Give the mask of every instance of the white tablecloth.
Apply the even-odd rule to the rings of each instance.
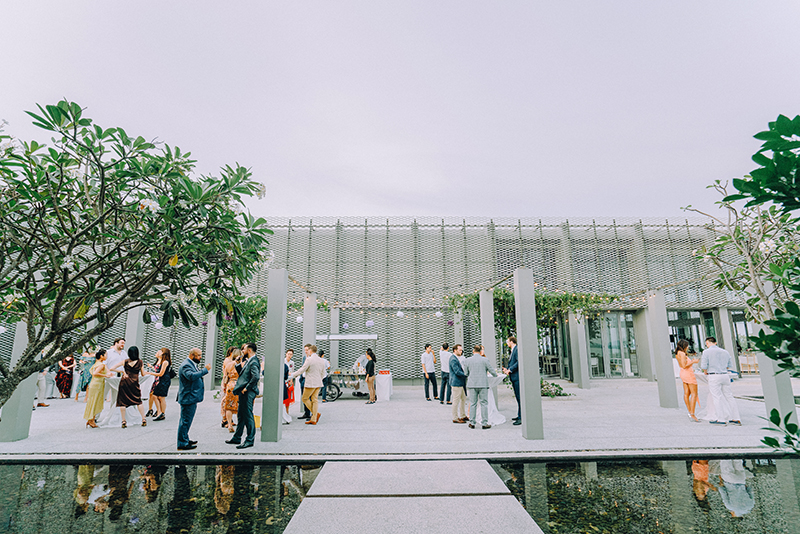
[[[393,392],[393,380],[391,372],[388,374],[383,374],[377,373],[376,375],[375,384],[377,400],[379,402],[389,401]]]
[[[499,376],[495,377],[489,376],[489,390],[488,394],[489,400],[488,405],[488,423],[493,426],[504,424],[506,420],[505,416],[500,413],[497,408],[497,404],[494,398],[493,388],[500,386],[505,378],[505,374],[499,373]],[[480,419],[480,403],[477,408],[476,419]]]
[[[121,426],[121,420],[120,410],[116,405],[117,398],[120,379],[119,377],[105,378],[105,384],[104,399],[108,397],[108,392],[111,391],[111,401],[96,419],[97,425],[101,427],[117,427]],[[139,375],[139,381],[143,403],[148,399],[154,377],[150,375],[145,376]],[[127,408],[126,420],[129,425],[136,424],[140,424],[141,420],[137,408],[133,406]]]

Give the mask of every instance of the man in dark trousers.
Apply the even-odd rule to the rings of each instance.
[[[229,444],[236,444],[238,449],[253,447],[256,432],[253,408],[254,401],[259,392],[259,382],[261,374],[261,364],[256,354],[257,346],[253,343],[248,343],[243,348],[243,355],[247,362],[235,364],[236,370],[239,376],[232,392],[238,396],[238,424],[233,437],[225,442]],[[247,428],[247,435],[243,444],[241,440],[244,426]]]
[[[510,379],[518,406],[518,412],[517,417],[512,420],[514,425],[521,425],[521,415],[520,394],[519,373],[517,343],[515,336],[510,336],[506,342],[507,346],[511,349],[511,355],[509,361],[509,367],[503,370]]]
[[[200,368],[198,365],[202,358],[202,351],[198,348],[192,348],[188,358],[184,361],[179,370],[179,387],[177,400],[181,407],[180,423],[178,427],[177,450],[188,450],[195,449],[197,441],[190,440],[188,434],[197,408],[197,404],[203,400],[204,392],[203,377],[210,371],[210,365],[206,364],[204,368]]]
[[[311,420],[311,413],[308,407],[303,403],[304,413],[296,419],[303,420]],[[310,355],[309,349],[311,345],[310,344],[306,344],[303,349],[304,352],[301,366],[305,364],[306,360]],[[305,373],[299,377],[299,381],[301,389],[301,397],[303,393],[305,388]]]

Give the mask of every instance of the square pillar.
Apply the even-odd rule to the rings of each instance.
[[[669,328],[664,295],[662,289],[647,293],[647,308],[648,346],[655,361],[655,368],[658,378],[658,386],[660,406],[664,408],[679,408],[678,397],[674,374],[673,359],[670,348],[669,335]]]
[[[38,376],[38,371],[34,373],[22,381],[2,408],[2,417],[0,421],[0,442],[10,442],[25,439],[29,436],[31,417]],[[13,369],[21,357],[23,352],[28,345],[27,326],[25,322],[19,322],[14,325],[15,333],[9,369]]]
[[[493,293],[490,289],[479,292],[480,310],[480,320],[481,344],[483,345],[486,356],[494,368],[498,368],[498,362],[496,344],[494,318]],[[497,387],[491,389],[494,395],[495,407],[499,408]],[[465,353],[470,354],[472,349],[471,348]]]
[[[212,368],[211,372],[205,375],[204,380],[205,390],[209,391],[215,389],[215,371],[221,364],[221,360],[224,359],[224,354],[220,354],[217,349],[218,333],[218,329],[216,319],[216,313],[208,313],[206,320],[207,323],[206,330],[204,358],[206,362],[210,364]]]
[[[773,409],[777,409],[780,414],[782,419],[791,413],[792,417],[789,421],[796,424],[798,422],[794,397],[790,376],[788,372],[781,372],[776,361],[769,358],[761,352],[756,353],[759,370],[759,374],[765,402],[766,413],[767,419]],[[770,427],[773,425],[768,423]]]
[[[591,389],[590,380],[591,374],[590,370],[585,318],[570,311],[568,314],[568,325],[569,331],[570,349],[572,357],[572,367],[574,382],[582,389]]]
[[[520,398],[522,422],[522,434],[525,439],[544,439],[543,421],[539,364],[537,326],[533,274],[530,269],[519,268],[514,271],[515,312],[517,328],[518,354],[520,382]]]
[[[316,345],[316,329],[317,307],[317,297],[316,293],[307,293],[304,299],[303,314],[303,345],[309,344]]]
[[[258,348],[264,365],[264,384],[262,402],[261,442],[278,442],[282,438],[284,365],[284,356],[286,343],[288,283],[288,271],[284,269],[270,269],[268,281],[268,296],[267,313],[264,326],[264,340],[263,347]]]
[[[638,363],[640,376],[651,382],[656,382],[655,363],[654,355],[649,342],[650,334],[647,311],[645,308],[637,311],[633,314],[634,322],[634,332],[636,343]]]
[[[143,320],[144,307],[137,307],[127,311],[125,338],[125,344],[126,348],[133,346],[137,346],[142,356],[144,351],[144,346],[145,324]]]
[[[339,356],[340,340],[330,340],[330,354],[329,359],[332,370],[339,368]],[[331,308],[330,327],[330,334],[338,334],[340,326],[340,308]]]
[[[463,314],[460,308],[454,312],[454,344],[460,344],[463,348],[464,340],[464,331]]]

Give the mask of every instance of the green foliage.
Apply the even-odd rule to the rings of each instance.
[[[145,323],[157,314],[166,327],[179,321],[186,326],[199,324],[189,308],[194,306],[241,323],[243,319],[239,288],[260,270],[271,232],[263,219],[253,218],[241,205],[247,197],[264,195],[264,186],[253,180],[247,168],[224,166],[219,176],[193,176],[195,160],[175,146],[153,144],[120,128],[103,128],[83,115],[83,109],[75,103],[64,101],[29,112],[36,125],[52,134],[52,146],[3,137],[0,162],[0,320],[15,323],[23,320],[30,342],[13,370],[0,363],[0,407],[21,380],[84,346],[130,309],[143,305]]]
[[[252,297],[248,297],[240,303],[240,307],[242,320],[237,323],[231,316],[225,316],[220,326],[220,335],[223,347],[227,350],[228,347],[235,346],[240,347],[243,343],[253,342],[257,343],[261,341],[262,326],[262,322],[267,312],[267,298],[262,296],[256,296]]]
[[[558,318],[570,311],[583,315],[590,315],[601,310],[614,301],[617,297],[606,294],[564,293],[556,293],[536,291],[535,298],[538,331],[541,339],[546,329],[557,324]],[[493,298],[496,334],[499,339],[503,340],[516,335],[516,323],[514,291],[501,287],[497,287],[493,289]],[[480,314],[479,293],[474,293],[456,295],[445,299],[446,305],[453,311],[460,309],[471,314],[477,320]]]
[[[563,388],[558,384],[546,381],[541,377],[541,396],[546,396],[552,398],[558,397],[571,396],[571,394],[564,392]]]

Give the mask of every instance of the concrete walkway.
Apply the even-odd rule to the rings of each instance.
[[[330,518],[325,523],[325,532],[348,534],[371,533],[404,534],[410,532],[468,532],[472,533],[523,532],[534,534],[543,532],[485,460],[450,460],[452,461],[327,462],[322,469],[285,530],[284,534],[300,534],[319,530],[322,518]],[[443,510],[457,510],[457,513],[443,513]]]
[[[224,442],[231,434],[220,426],[220,404],[212,401],[210,393],[199,407],[190,437],[199,441],[198,449],[189,453],[176,452],[176,433],[179,410],[174,400],[177,391],[170,391],[166,422],[150,422],[144,429],[129,418],[130,428],[85,429],[82,417],[85,405],[71,400],[50,400],[50,407],[34,410],[30,438],[0,445],[0,460],[16,458],[54,460],[53,455],[80,455],[85,461],[95,455],[102,461],[108,460],[108,454],[169,457],[189,455],[208,459],[260,455],[262,460],[311,461],[362,457],[367,459],[476,458],[541,458],[603,457],[626,454],[663,456],[710,454],[731,451],[742,453],[771,452],[759,442],[765,435],[765,403],[749,400],[737,400],[742,415],[743,427],[718,427],[690,421],[684,410],[659,408],[657,384],[638,379],[593,381],[591,390],[582,390],[570,383],[559,381],[573,397],[543,400],[545,439],[536,441],[522,439],[520,427],[510,425],[517,408],[510,387],[499,387],[500,410],[510,422],[487,430],[468,429],[466,425],[452,423],[451,406],[425,401],[421,386],[395,386],[393,400],[366,406],[364,399],[345,396],[332,403],[321,404],[321,420],[317,426],[305,425],[295,418],[301,413],[299,402],[291,407],[292,423],[283,427],[283,440],[278,443],[260,443],[243,454]],[[762,394],[758,377],[741,379],[732,385],[735,396]],[[793,379],[795,395],[800,395],[800,380]]]

